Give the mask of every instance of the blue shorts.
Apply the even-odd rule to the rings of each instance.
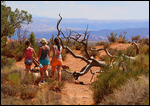
[[[28,65],[32,65],[33,60],[31,59],[26,59],[24,63]]]
[[[40,60],[40,63],[43,65],[49,65],[49,60]]]

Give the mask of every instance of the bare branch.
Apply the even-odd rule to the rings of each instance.
[[[130,43],[136,47],[136,54],[139,54],[139,49],[138,45],[134,42]]]
[[[94,49],[91,48],[91,51],[99,51],[104,50],[109,57],[114,58],[118,56],[112,56],[108,51],[106,48]]]
[[[89,63],[87,64],[91,63],[89,60],[82,56],[76,55],[75,54],[68,46],[64,46],[64,48],[68,50],[71,54],[73,57],[82,59],[83,60],[87,63]]]

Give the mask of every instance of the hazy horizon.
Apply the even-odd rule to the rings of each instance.
[[[75,18],[80,18],[92,20],[144,20],[149,20],[149,1],[4,1],[6,2],[6,6],[10,6],[11,7],[13,11],[17,8],[20,10],[24,10],[33,15],[44,17],[55,18],[59,18],[59,12],[63,18],[68,18],[66,19]]]

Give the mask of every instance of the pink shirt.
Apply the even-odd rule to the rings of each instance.
[[[27,49],[26,47],[25,54],[25,60],[28,59],[33,59],[32,56],[32,50],[29,46]]]

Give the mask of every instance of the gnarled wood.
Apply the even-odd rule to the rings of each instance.
[[[76,72],[76,71],[72,73],[73,72],[68,72],[67,70],[63,70],[73,75],[77,81],[79,78],[79,77],[85,74],[94,66],[98,67],[103,68],[107,66],[107,63],[103,62],[104,61],[99,61],[92,57],[92,56],[90,57],[87,50],[88,45],[88,41],[89,35],[87,31],[88,27],[87,28],[85,31],[84,35],[83,36],[82,38],[82,34],[76,33],[78,34],[73,35],[75,34],[72,34],[72,32],[70,29],[70,33],[68,37],[66,37],[59,27],[60,21],[61,23],[62,17],[60,15],[59,13],[60,18],[58,22],[57,23],[57,29],[58,33],[57,35],[58,37],[61,42],[62,47],[65,49],[67,49],[74,58],[78,58],[81,59],[87,63],[87,65],[82,68],[80,72]],[[60,36],[61,33],[63,36],[63,38],[67,39],[68,43],[70,41],[68,40],[73,40],[77,42],[82,44],[84,46],[84,50],[86,54],[86,57],[88,58],[86,58],[82,56],[77,55],[66,45],[65,47],[62,40]],[[91,48],[91,51],[99,51],[104,50],[108,56],[112,58],[116,57],[118,56],[114,56],[110,54],[106,48],[94,49]],[[137,55],[139,52],[139,50],[137,44],[134,42],[132,43],[136,46],[137,50]],[[137,57],[134,57],[124,56],[129,59],[133,60]],[[112,67],[112,64],[116,64],[114,61],[111,65]],[[125,70],[125,69],[124,65],[122,65],[124,70]],[[92,74],[94,75],[93,72]],[[66,44],[68,44],[67,42]]]

